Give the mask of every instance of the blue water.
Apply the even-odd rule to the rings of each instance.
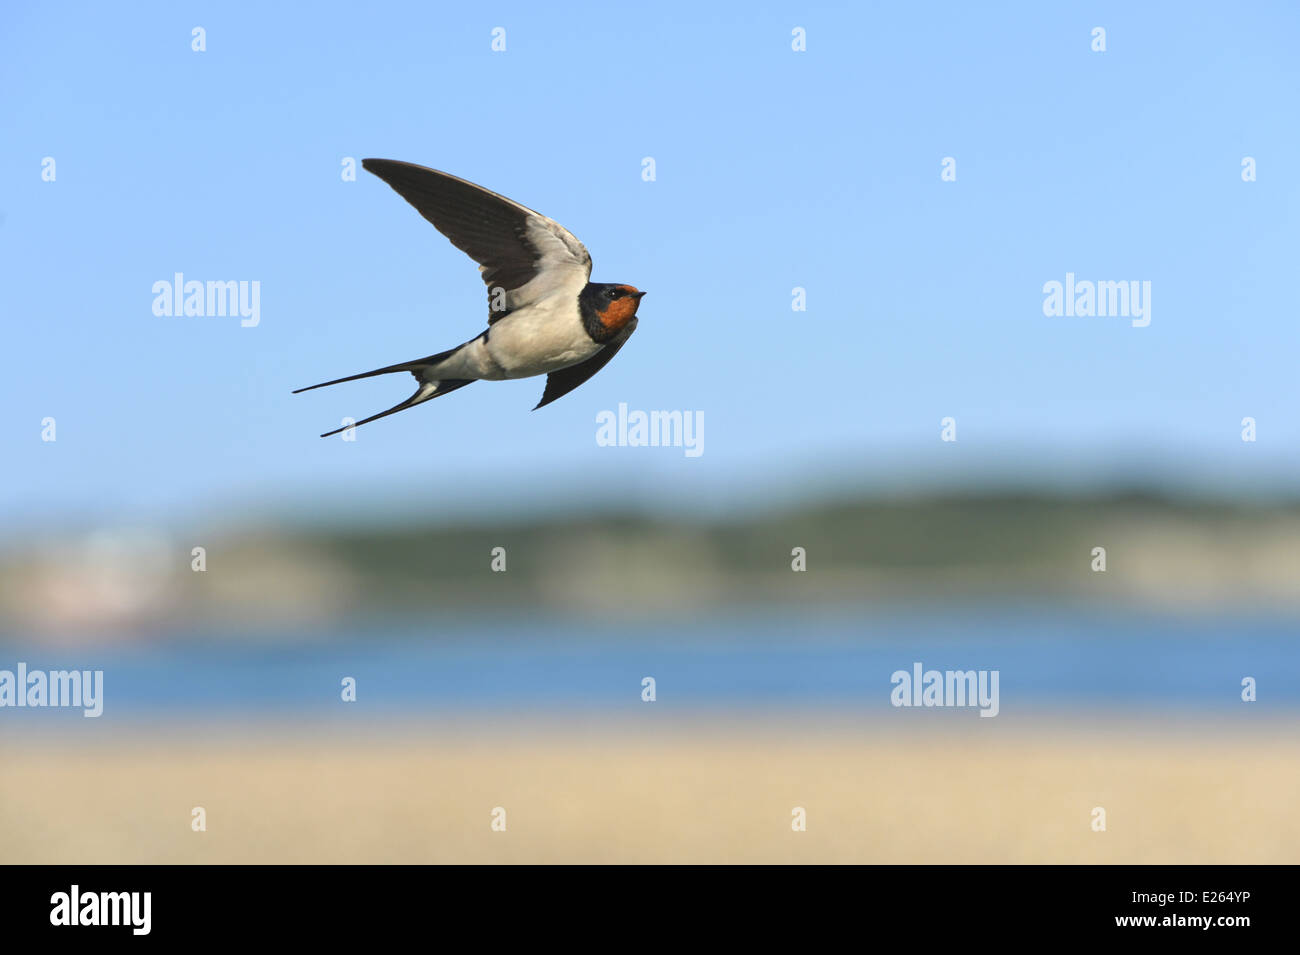
[[[417,621],[361,621],[309,633],[170,633],[142,646],[54,651],[28,638],[0,643],[0,667],[104,669],[106,721],[177,713],[190,718],[250,712],[317,713],[349,707],[349,715],[456,711],[592,710],[614,714],[642,707],[642,678],[654,677],[658,707],[687,709],[823,707],[889,713],[890,675],[919,661],[928,669],[998,669],[1002,714],[1048,708],[1188,710],[1241,709],[1242,678],[1256,678],[1259,710],[1300,707],[1300,621],[1265,617],[1147,616],[986,609],[921,613],[840,612],[817,616],[795,611],[693,618],[679,614],[652,625],[605,625],[557,620],[445,621],[436,627]],[[0,720],[80,718],[80,712],[5,709]],[[340,680],[356,679],[357,702],[340,701]]]

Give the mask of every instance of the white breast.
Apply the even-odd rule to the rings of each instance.
[[[489,368],[490,377],[498,379],[521,378],[548,373],[580,362],[596,353],[602,347],[590,339],[583,326],[577,302],[567,294],[548,298],[513,312],[491,326],[484,349],[494,368]]]

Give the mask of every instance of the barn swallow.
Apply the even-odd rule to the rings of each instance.
[[[455,176],[407,162],[365,158],[363,167],[387,183],[454,244],[478,263],[489,298],[488,328],[468,342],[440,353],[299,389],[295,393],[384,374],[410,372],[417,380],[417,391],[398,405],[355,423],[359,425],[411,408],[479,380],[515,379],[547,374],[547,381],[537,410],[580,386],[609,362],[638,326],[636,314],[643,292],[629,285],[589,282],[593,262],[583,244],[560,224],[514,201]],[[339,433],[352,425],[325,433],[321,438]]]

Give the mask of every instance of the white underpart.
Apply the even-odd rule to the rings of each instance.
[[[500,373],[500,378],[520,378],[547,373],[576,364],[592,356],[603,347],[591,339],[584,328],[575,294],[572,298],[556,296],[515,312],[493,325],[489,331],[485,351]]]
[[[522,378],[545,374],[579,363],[597,353],[603,346],[591,340],[582,323],[576,297],[557,295],[511,313],[490,327],[485,340],[481,337],[469,343],[443,362],[426,370],[420,379],[427,381],[442,379],[473,379],[496,380]]]

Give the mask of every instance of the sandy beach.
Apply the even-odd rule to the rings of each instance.
[[[824,726],[797,716],[760,723],[705,721],[651,728],[563,721],[355,728],[265,727],[141,730],[89,745],[84,737],[6,734],[0,746],[0,861],[11,863],[937,863],[1295,863],[1300,861],[1300,745],[1293,725],[1253,734],[1111,725],[1087,732],[1064,721],[1017,729],[922,730],[899,735]],[[206,832],[191,830],[192,808],[206,810]],[[1092,809],[1106,810],[1106,832],[1092,831]],[[795,807],[806,810],[807,831],[791,830]],[[505,831],[492,831],[493,810],[505,809]]]

